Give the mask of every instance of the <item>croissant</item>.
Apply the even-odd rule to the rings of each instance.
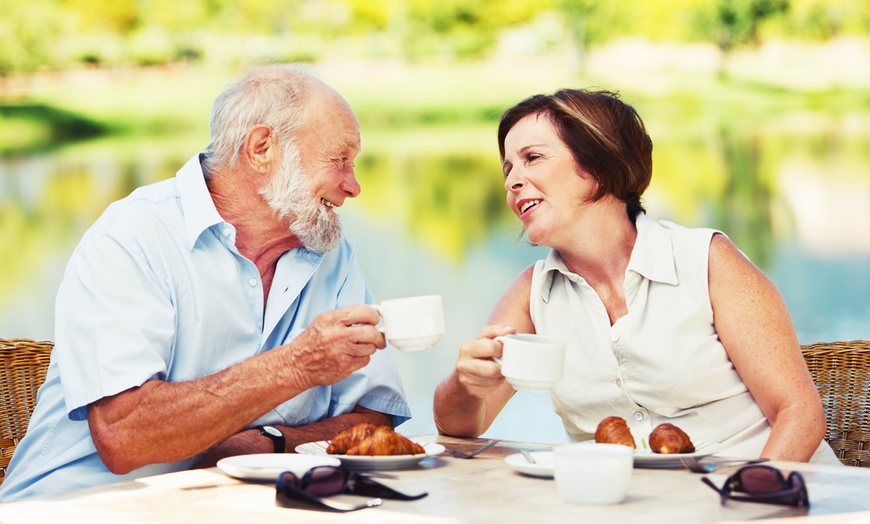
[[[649,441],[650,447],[653,452],[663,454],[686,453],[693,453],[695,450],[694,446],[689,437],[683,430],[669,423],[664,423],[657,426],[649,436]]]
[[[598,426],[595,433],[595,441],[598,443],[608,443],[625,445],[636,449],[634,439],[625,420],[616,416],[610,416],[601,421]]]
[[[369,423],[363,423],[340,433],[330,441],[327,452],[331,454],[362,455],[374,456],[420,454],[426,452],[422,446],[397,433],[387,426],[377,427]]]
[[[342,431],[331,440],[327,449],[327,453],[332,454],[346,454],[348,450],[364,439],[369,437],[374,433],[377,428],[374,424],[368,423],[361,423],[347,430]]]

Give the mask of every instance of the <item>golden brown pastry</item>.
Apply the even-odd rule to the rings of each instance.
[[[422,446],[395,432],[387,426],[379,426],[371,436],[362,440],[358,444],[347,451],[346,455],[367,455],[371,456],[394,455],[404,455],[426,453]]]
[[[420,454],[425,453],[424,447],[397,433],[387,426],[377,427],[369,423],[363,423],[340,433],[330,441],[327,452],[331,454],[362,455],[374,456]]]
[[[649,443],[650,447],[653,452],[663,454],[686,453],[693,453],[695,450],[694,446],[689,437],[684,431],[670,423],[664,423],[657,426],[649,436]]]
[[[625,420],[616,416],[610,416],[601,421],[598,426],[595,433],[595,441],[598,443],[608,443],[625,445],[636,449],[634,439]]]
[[[331,440],[327,449],[327,453],[332,454],[346,454],[348,450],[366,438],[370,437],[374,433],[377,428],[374,424],[368,423],[361,423],[347,430],[341,432]]]

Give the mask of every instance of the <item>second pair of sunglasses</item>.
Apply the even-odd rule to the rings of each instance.
[[[808,492],[802,475],[796,471],[792,472],[786,477],[776,468],[766,465],[753,465],[743,467],[728,478],[722,488],[718,487],[705,476],[701,480],[720,494],[723,506],[728,499],[755,502],[805,507],[809,506]]]
[[[405,494],[376,481],[369,476],[363,473],[334,466],[317,466],[309,470],[300,478],[291,471],[281,473],[276,482],[276,504],[285,507],[297,508],[302,507],[342,512],[353,511],[378,506],[382,503],[382,499],[389,499],[411,501],[425,497],[428,493],[412,495]],[[356,495],[374,498],[357,504],[352,504],[341,501],[324,498],[335,495]]]

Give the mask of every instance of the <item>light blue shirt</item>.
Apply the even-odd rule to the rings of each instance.
[[[123,476],[109,472],[96,452],[88,427],[86,405],[154,379],[177,383],[210,375],[257,354],[293,340],[319,313],[355,304],[374,303],[352,248],[345,238],[335,250],[320,255],[302,248],[288,251],[279,259],[265,311],[261,278],[255,265],[235,248],[235,228],[220,217],[207,190],[197,154],[178,173],[175,178],[138,189],[123,200],[113,203],[88,231],[70,259],[57,296],[55,349],[27,434],[15,451],[6,480],[0,487],[0,502],[191,468],[203,455],[176,462],[147,465]],[[396,426],[411,417],[392,348],[376,352],[367,366],[335,385],[313,388],[282,404],[251,424],[303,425],[350,411],[357,405],[391,415]]]

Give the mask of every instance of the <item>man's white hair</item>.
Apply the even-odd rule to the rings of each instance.
[[[231,85],[216,98],[212,109],[210,123],[211,141],[206,150],[203,165],[207,178],[217,169],[224,166],[234,166],[238,162],[245,136],[249,129],[257,125],[266,125],[272,128],[284,154],[294,152],[293,132],[305,121],[307,101],[312,86],[323,83],[310,74],[306,66],[298,64],[263,67],[252,71]]]

